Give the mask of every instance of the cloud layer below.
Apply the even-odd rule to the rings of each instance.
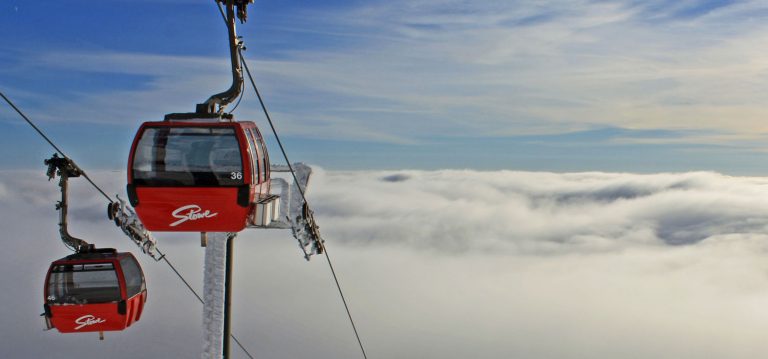
[[[682,358],[756,358],[768,352],[763,333],[768,329],[768,245],[766,205],[768,179],[725,176],[709,172],[656,174],[441,171],[336,172],[317,170],[309,195],[369,354],[381,358]],[[149,282],[149,301],[142,321],[123,333],[109,333],[103,344],[93,335],[65,335],[41,331],[42,280],[47,263],[68,253],[58,241],[54,202],[58,197],[56,185],[37,173],[0,172],[0,222],[5,246],[0,258],[2,277],[2,307],[3,329],[0,357],[136,357],[195,357],[200,349],[201,307],[163,264],[140,257]],[[256,356],[333,358],[357,356],[356,345],[322,257],[305,264],[290,234],[284,231],[247,231],[236,240],[235,334]],[[83,183],[73,183],[71,232],[105,246],[135,250],[103,216],[103,200]],[[196,234],[158,234],[160,245],[196,288],[201,286],[203,252]],[[91,174],[109,192],[121,191],[123,175],[117,171]]]
[[[768,227],[768,216],[763,211],[768,205],[768,180],[763,178],[731,177],[709,172],[641,175],[620,173],[565,173],[451,170],[446,171],[356,172],[329,172],[320,176],[317,196],[318,212],[332,237],[353,243],[385,245],[401,244],[447,252],[484,251],[518,254],[532,254],[615,251],[628,248],[694,244],[704,241],[718,241],[728,237],[762,235]]]

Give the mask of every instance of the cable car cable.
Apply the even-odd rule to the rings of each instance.
[[[186,286],[193,295],[197,298],[200,303],[204,305],[205,301],[185,279],[171,262],[166,258],[168,257],[157,248],[157,252],[161,255],[161,257],[179,278]],[[232,333],[231,337],[236,343],[245,353],[249,358],[254,359],[254,358],[250,353]]]
[[[65,158],[69,158],[66,154],[53,143],[32,121],[9,99],[0,91],[0,96],[31,126],[60,154]],[[78,167],[78,169],[86,180],[92,184],[110,203],[114,202],[109,195],[108,195],[97,185],[96,185],[84,171]]]
[[[241,84],[241,87],[240,96],[239,96],[237,101],[233,107],[229,112],[230,115],[237,109],[242,100],[244,95],[244,90],[243,92],[244,86],[244,84]]]
[[[269,113],[252,76],[248,66],[242,53],[243,47],[238,47],[237,49],[241,65],[245,70],[267,120],[271,128],[273,134],[277,142],[295,183],[300,183],[293,168],[271,118]],[[336,286],[341,298],[349,320],[354,332],[355,336],[364,358],[367,359],[367,355],[352,315],[331,260],[327,250],[322,240],[318,241],[325,256],[334,280]],[[224,22],[228,27],[228,20],[220,3],[218,0],[214,0],[219,10]],[[306,206],[310,207],[303,188],[299,185],[296,186]],[[244,92],[243,90],[239,99],[242,99]],[[235,109],[240,102],[238,99],[238,104],[235,105]]]
[[[19,115],[43,137],[59,154],[66,158],[67,156],[33,123],[21,110],[17,108],[13,102],[9,99],[0,91],[0,95]]]
[[[237,51],[243,68],[244,68],[270,126],[273,134],[290,171],[295,183],[300,183],[293,168],[273,123],[270,115],[262,98],[253,78],[242,53],[242,47],[238,47]],[[356,326],[333,265],[322,239],[319,243],[325,256],[344,306],[351,325],[364,358],[367,359],[366,353]],[[224,12],[223,8],[218,0],[214,0],[222,16],[223,21],[228,25],[227,17]],[[306,206],[310,206],[303,189],[300,185],[296,185]]]
[[[218,0],[214,0],[214,1],[217,5],[223,20],[225,24],[228,24],[227,17],[219,1]]]
[[[42,137],[60,154],[65,158],[69,159],[69,157],[44,134],[19,108],[7,97],[0,90],[0,96],[31,126],[35,129],[38,134]],[[164,260],[169,267],[201,303],[205,304],[203,300],[200,296],[191,286],[181,274],[169,260],[166,255],[158,248],[154,248],[160,255],[160,259]],[[110,203],[114,203],[114,200],[108,195],[86,175],[85,171],[78,167],[77,168],[93,187],[97,189]],[[231,337],[250,359],[254,358],[250,353],[232,333]],[[65,242],[65,245],[72,250],[76,250],[68,245]]]
[[[285,160],[295,182],[299,183],[292,165],[289,160],[281,140],[280,139],[274,126],[270,115],[260,94],[251,74],[241,50],[238,50],[240,57],[250,81],[258,99],[262,109],[274,135]],[[300,193],[304,202],[308,204],[306,196],[301,186],[297,186]]]
[[[265,104],[260,94],[242,53],[242,50],[238,49],[241,61],[258,99],[262,109],[266,117],[285,160],[296,183],[299,183],[294,170],[276,130]],[[359,334],[343,292],[339,281],[326,248],[323,241],[319,241],[324,253],[347,314],[363,356],[366,359],[367,357],[364,347]],[[307,208],[309,205],[303,189],[299,186],[297,186]]]

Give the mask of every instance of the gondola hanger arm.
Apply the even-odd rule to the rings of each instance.
[[[243,24],[247,19],[247,5],[253,3],[253,0],[217,0],[217,2],[224,4],[226,11],[225,20],[227,24],[231,63],[232,75],[232,85],[225,91],[213,95],[203,103],[196,106],[196,113],[205,114],[222,114],[225,107],[231,103],[239,96],[242,91],[243,83],[243,76],[240,61],[239,52],[242,47],[242,40],[237,36],[235,22],[236,16]]]
[[[61,200],[57,202],[56,207],[60,214],[59,227],[61,238],[65,245],[76,252],[86,249],[89,245],[85,240],[72,236],[68,231],[68,179],[71,177],[80,177],[83,173],[72,160],[67,157],[59,157],[56,153],[50,158],[45,160],[44,164],[48,166],[46,173],[50,181],[57,176],[60,176],[59,185],[61,192]]]

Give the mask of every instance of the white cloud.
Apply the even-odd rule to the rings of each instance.
[[[761,214],[768,204],[768,181],[760,178],[734,178],[712,173],[661,174],[649,175],[594,173],[563,174],[522,172],[481,172],[468,171],[408,171],[393,174],[389,172],[329,173],[316,179],[318,211],[332,237],[351,242],[384,245],[403,244],[449,252],[480,251],[500,251],[504,253],[561,253],[621,250],[629,247],[695,243],[727,234],[762,233],[768,226],[768,215]]]
[[[639,129],[705,129],[745,135],[766,132],[762,120],[765,114],[759,94],[765,91],[764,70],[768,58],[758,50],[767,33],[764,23],[748,19],[765,8],[759,3],[742,3],[709,10],[695,16],[683,15],[700,6],[696,3],[639,5],[631,2],[554,2],[530,4],[447,1],[369,3],[348,11],[306,16],[326,19],[320,26],[311,21],[295,23],[297,27],[330,26],[372,35],[350,46],[325,51],[294,49],[289,60],[266,66],[276,79],[345,99],[325,107],[324,113],[354,101],[377,102],[394,110],[426,110],[429,114],[418,116],[376,116],[377,121],[369,121],[372,114],[360,113],[353,119],[379,131],[406,136],[413,133],[464,133],[490,135],[570,131],[599,124]]]
[[[392,358],[497,358],[501,357],[560,358],[615,358],[631,354],[644,358],[713,357],[756,358],[768,351],[763,335],[768,314],[764,304],[768,299],[766,214],[768,179],[725,176],[708,172],[641,175],[621,173],[542,173],[505,171],[483,172],[470,170],[341,172],[317,170],[309,195],[369,355]],[[4,249],[0,254],[0,272],[13,274],[0,278],[3,324],[0,352],[1,357],[136,357],[191,357],[200,352],[201,307],[163,264],[140,257],[149,282],[149,301],[141,321],[124,333],[108,333],[104,344],[94,335],[65,335],[41,331],[41,286],[48,262],[67,254],[58,238],[57,217],[53,205],[59,195],[57,186],[38,172],[2,171],[0,181],[8,191],[0,200],[0,226],[3,230]],[[322,257],[306,264],[288,231],[246,231],[236,239],[234,331],[245,345],[259,356],[333,358],[358,356],[356,345]],[[102,246],[136,250],[104,216],[104,200],[82,180],[73,179],[70,231]],[[197,234],[158,234],[160,245],[193,286],[200,288],[203,252]],[[109,194],[123,191],[123,173],[95,171],[91,175]]]
[[[315,8],[291,14],[288,25],[268,29],[277,37],[286,32],[313,33],[330,44],[319,51],[315,43],[297,41],[273,58],[262,57],[257,49],[248,53],[253,71],[284,133],[310,137],[400,143],[412,143],[435,135],[500,136],[515,134],[561,133],[605,126],[634,129],[701,130],[724,135],[707,138],[707,143],[738,143],[733,139],[767,132],[762,120],[766,114],[760,94],[765,92],[764,70],[768,57],[759,50],[768,33],[765,23],[754,18],[766,9],[761,2],[746,2],[708,9],[697,2],[669,3],[603,2],[547,2],[525,3],[449,1],[368,2],[352,7]],[[52,113],[65,113],[82,121],[126,123],[160,118],[167,112],[191,111],[193,104],[230,85],[227,59],[114,52],[67,52],[40,53],[24,68],[31,72],[41,66],[80,72],[129,74],[148,77],[139,89],[69,95],[66,100],[49,98],[36,117],[54,120]],[[261,118],[258,106],[251,106],[252,95],[237,113],[243,118]],[[263,35],[264,29],[251,23],[239,28],[246,39]],[[697,143],[703,139],[685,135],[678,141]]]
[[[42,66],[67,71],[83,73],[87,75],[102,74],[119,74],[146,77],[143,83],[137,89],[123,89],[119,87],[109,91],[90,91],[86,89],[79,90],[70,96],[45,99],[45,108],[36,110],[35,118],[52,121],[77,121],[105,124],[128,124],[162,120],[164,114],[174,112],[194,112],[195,104],[204,101],[213,93],[228,88],[231,77],[228,62],[224,59],[199,57],[110,52],[55,52],[40,55],[31,67]],[[67,114],[62,119],[61,114]]]

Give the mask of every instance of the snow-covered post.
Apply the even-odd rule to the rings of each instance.
[[[209,233],[205,253],[205,258],[203,298],[205,303],[203,311],[203,359],[219,359],[223,357],[229,338],[225,338],[225,328],[225,312],[228,298],[226,278],[227,272],[228,243],[234,240],[236,233]]]

